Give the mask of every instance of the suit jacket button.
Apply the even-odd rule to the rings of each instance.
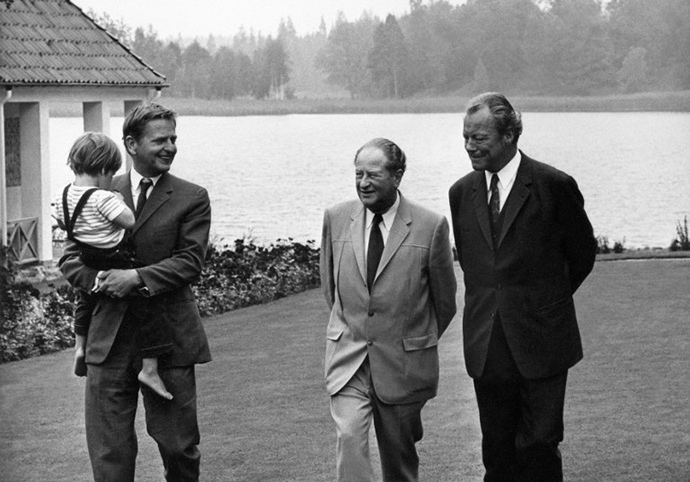
[[[373,343],[370,339],[367,343],[367,345],[371,346]]]
[[[369,318],[370,317],[374,316],[374,312],[373,311],[369,311],[368,314]]]

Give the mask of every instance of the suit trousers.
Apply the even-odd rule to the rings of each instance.
[[[88,365],[85,398],[87,444],[95,482],[133,482],[138,444],[135,429],[135,418],[140,388],[144,402],[147,432],[156,441],[162,458],[165,478],[169,482],[197,481],[199,477],[200,453],[198,446],[200,437],[197,420],[195,371],[194,366],[169,368],[159,366],[159,373],[167,388],[173,395],[171,402],[157,395],[149,388],[139,384],[137,376],[141,368],[141,357],[136,340],[138,331],[132,316],[128,312],[123,321],[107,359],[100,365]]]
[[[421,418],[421,411],[426,401],[407,404],[386,404],[379,400],[375,393],[371,378],[369,362],[367,358],[346,386],[331,397],[331,414],[336,424],[337,442],[337,482],[374,482],[374,476],[370,458],[369,441],[369,431],[373,420],[380,456],[383,478],[385,482],[410,482],[418,480],[419,459],[415,445],[423,437],[423,428]]]
[[[521,376],[510,352],[500,318],[496,316],[492,331],[485,368],[481,377],[473,381],[478,404],[482,434],[482,456],[486,472],[484,482],[559,482],[563,481],[561,456],[558,446],[563,439],[563,418],[567,371],[545,379],[527,379]]]

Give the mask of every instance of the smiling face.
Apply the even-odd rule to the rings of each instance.
[[[367,147],[360,151],[355,161],[356,179],[356,187],[359,198],[365,207],[376,213],[384,213],[396,202],[397,192],[403,173],[402,169],[392,173],[386,166],[388,162],[382,150],[375,147]]]
[[[488,108],[484,107],[474,112],[466,115],[464,121],[463,136],[465,140],[465,148],[470,158],[474,170],[484,170],[495,173],[501,170],[515,155],[517,147],[513,142],[513,135],[510,131],[501,135],[496,128],[494,120]]]
[[[154,177],[169,171],[177,151],[175,124],[171,119],[153,119],[146,124],[139,139],[129,136],[124,140],[128,153],[132,156],[134,169],[144,177]]]

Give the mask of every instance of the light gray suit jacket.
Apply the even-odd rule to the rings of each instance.
[[[364,252],[365,208],[358,199],[326,209],[324,217],[320,265],[322,286],[331,312],[327,332],[325,371],[327,390],[332,395],[342,389],[368,356],[374,388],[379,399],[386,403],[410,403],[431,398],[436,394],[439,376],[438,341],[456,313],[456,286],[448,223],[444,217],[409,201],[402,196],[370,293],[366,283],[366,264]]]

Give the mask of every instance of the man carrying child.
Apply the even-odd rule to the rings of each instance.
[[[157,443],[162,458],[166,481],[195,481],[199,479],[200,453],[198,446],[200,438],[197,415],[195,364],[209,362],[211,358],[208,342],[190,284],[200,277],[207,248],[211,217],[210,201],[206,189],[168,173],[177,152],[176,120],[173,112],[157,104],[149,104],[135,109],[127,115],[123,129],[125,147],[133,162],[132,170],[114,178],[110,188],[120,193],[128,207],[133,211],[142,192],[148,196],[129,235],[134,257],[142,266],[135,268],[99,270],[85,265],[77,244],[68,241],[60,267],[66,279],[86,292],[96,288],[99,293],[92,315],[85,347],[85,360],[87,368],[85,406],[87,442],[95,480],[133,481],[137,448],[135,421],[140,386],[145,406],[147,431]],[[159,319],[169,330],[172,343],[170,351],[157,357],[159,375],[173,399],[167,400],[139,382],[138,376],[142,366],[142,356],[138,346],[140,324],[135,313],[135,297],[156,298],[151,317]],[[151,181],[152,187],[142,187],[144,178]]]

